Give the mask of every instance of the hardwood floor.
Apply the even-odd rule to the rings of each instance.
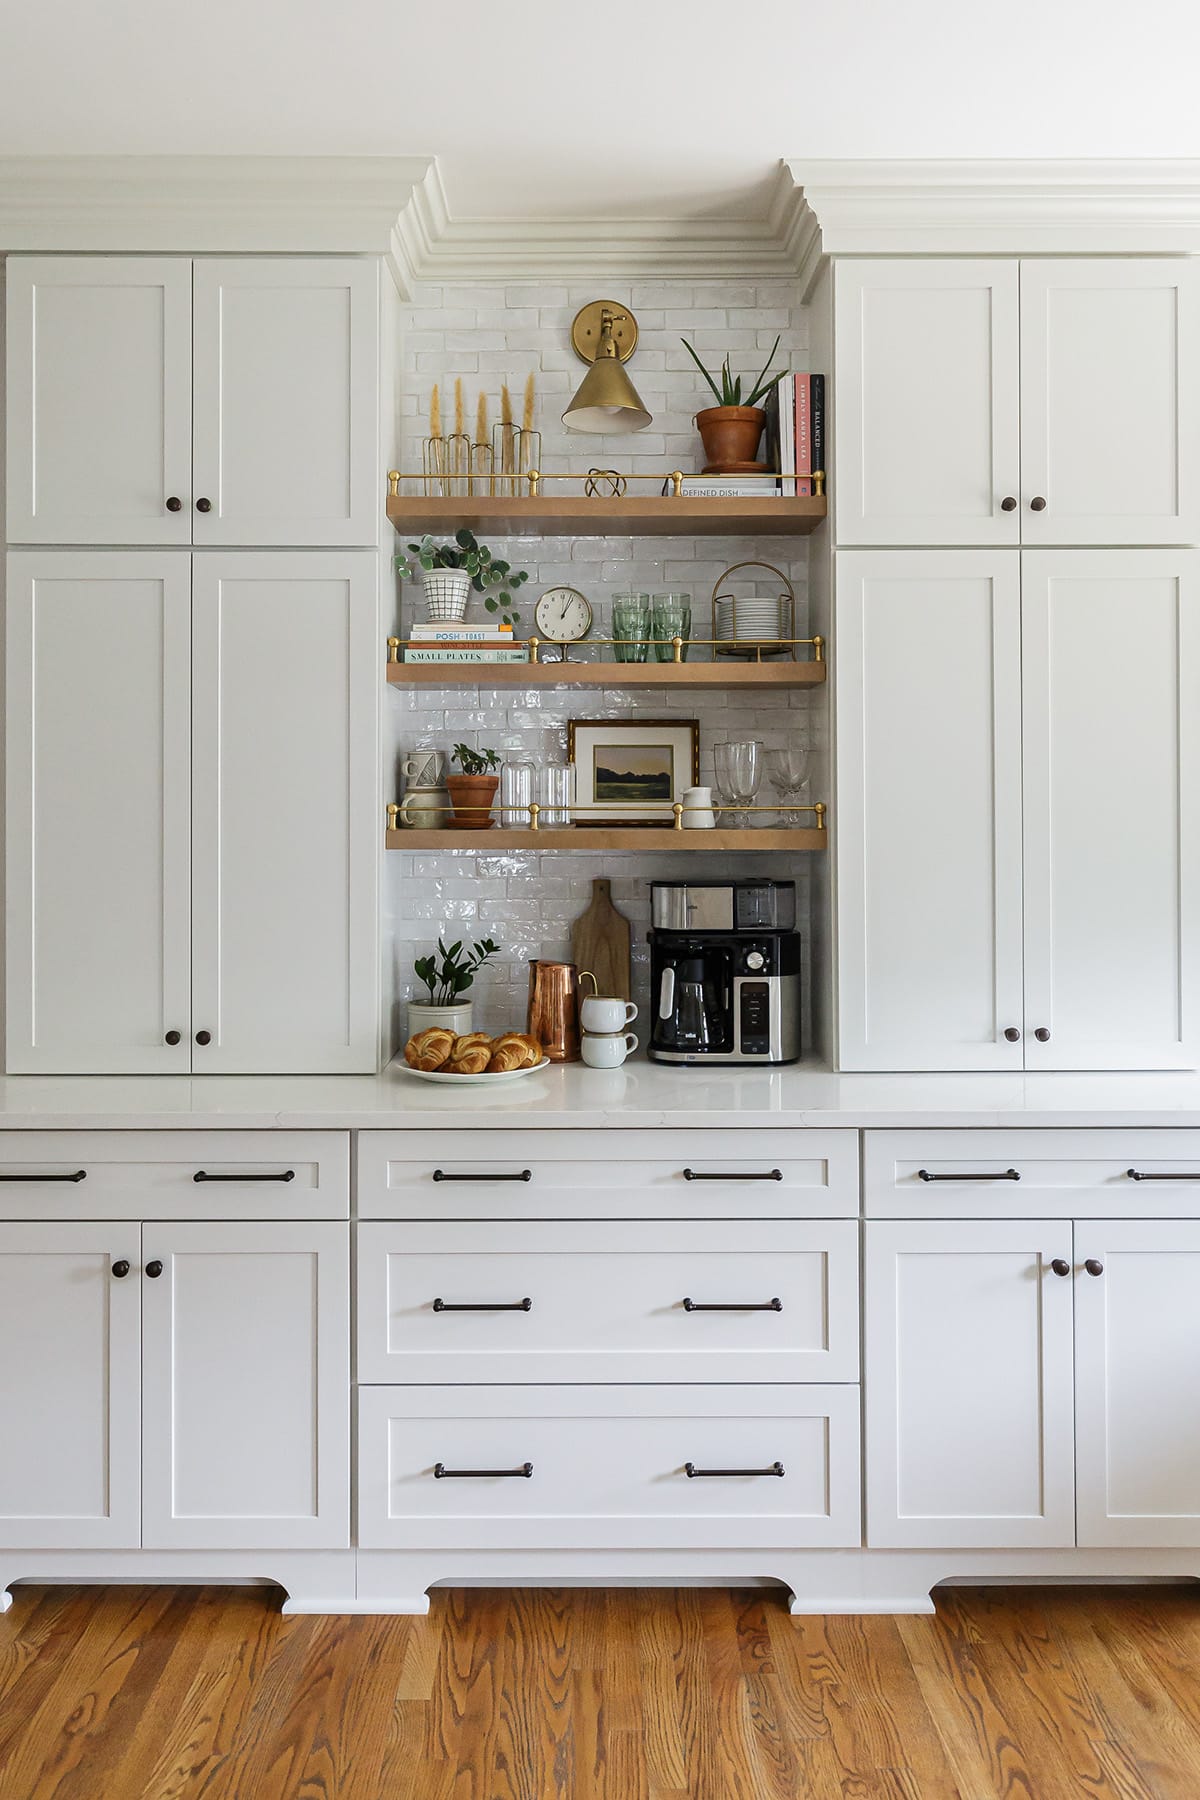
[[[1200,1589],[948,1590],[934,1618],[791,1619],[776,1594],[715,1591],[436,1591],[428,1619],[282,1618],[272,1597],[251,1590],[22,1588],[0,1627],[0,1800],[555,1800],[1081,1800],[1194,1800],[1200,1793]]]

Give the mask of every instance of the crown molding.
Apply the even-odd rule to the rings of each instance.
[[[387,259],[402,290],[414,279],[397,221],[415,188],[427,177],[433,159],[422,157],[117,156],[113,157],[0,157],[0,249],[10,251],[61,251],[327,253],[377,254]]]
[[[1027,160],[819,161],[788,159],[786,166],[805,209],[816,223],[798,267],[807,288],[824,256],[843,254],[1175,254],[1200,252],[1200,162],[1189,160]]]

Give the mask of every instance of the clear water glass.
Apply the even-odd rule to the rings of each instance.
[[[574,772],[572,765],[543,765],[538,771],[537,783],[539,811],[539,828],[561,829],[572,825],[571,807],[573,798],[572,790]]]
[[[528,829],[530,825],[530,806],[534,798],[534,766],[530,761],[514,760],[502,764],[500,776],[500,796],[501,806],[499,821],[501,828]]]
[[[807,788],[811,758],[809,749],[801,745],[769,750],[765,758],[767,778],[784,803],[783,819],[789,826],[803,823],[805,815],[794,807]]]
[[[615,647],[615,660],[625,663],[644,663],[647,659],[650,630],[650,597],[648,593],[630,593],[614,596],[612,611],[613,626],[612,633],[614,639],[627,641],[617,643]]]
[[[655,659],[660,662],[671,662],[674,657],[673,640],[677,637],[684,640],[681,652],[682,660],[686,661],[691,630],[691,593],[656,593],[651,600],[650,627]]]
[[[721,799],[733,809],[722,816],[719,824],[741,829],[752,825],[753,814],[739,809],[751,806],[756,799],[763,777],[763,746],[760,740],[739,740],[715,744],[714,749],[714,765],[717,785]]]

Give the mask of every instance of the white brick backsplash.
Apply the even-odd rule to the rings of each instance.
[[[452,410],[454,377],[465,375],[467,417],[473,423],[479,390],[488,394],[490,421],[499,418],[500,382],[506,381],[519,419],[527,373],[535,372],[543,470],[606,468],[659,476],[672,467],[699,470],[703,453],[692,416],[713,399],[679,339],[686,336],[714,368],[728,347],[735,371],[752,378],[779,331],[780,360],[800,369],[807,366],[807,318],[792,283],[681,281],[614,284],[608,296],[631,306],[639,321],[639,346],[628,372],[654,417],[647,432],[613,438],[567,432],[559,418],[586,370],[569,345],[570,319],[598,293],[592,282],[422,285],[401,316],[402,426],[405,469],[419,469],[432,382],[440,384],[444,419]],[[493,936],[504,949],[472,989],[477,1026],[490,1031],[524,1023],[529,959],[568,956],[571,924],[590,904],[592,879],[606,875],[634,933],[634,996],[643,1012],[635,1028],[645,1043],[648,979],[649,882],[654,878],[769,875],[797,880],[800,927],[807,937],[809,860],[802,856],[682,852],[603,853],[587,850],[587,829],[578,829],[578,852],[488,850],[447,851],[393,852],[386,862],[396,918],[394,947],[406,995],[416,995],[411,959],[433,948],[438,935]],[[398,712],[402,746],[449,748],[459,740],[539,763],[565,760],[569,718],[696,718],[700,725],[701,781],[712,781],[713,745],[726,737],[754,734],[768,747],[810,738],[822,713],[820,697],[798,689],[756,697],[739,690],[681,692],[668,687],[622,692],[487,687],[484,674],[478,687],[391,689],[385,703]],[[488,539],[491,549],[531,575],[517,598],[526,632],[538,592],[558,582],[581,588],[594,608],[594,636],[609,636],[613,592],[682,589],[693,595],[693,635],[709,636],[709,601],[716,579],[733,563],[756,557],[787,570],[797,590],[797,631],[806,630],[806,541],[791,539],[594,538]],[[419,589],[403,584],[395,626],[422,614]],[[486,619],[481,597],[472,595],[468,617]],[[653,495],[653,483],[637,482],[630,491]],[[400,797],[392,769],[388,798]],[[764,575],[758,591],[772,591],[772,578]],[[550,494],[573,491],[554,482]]]

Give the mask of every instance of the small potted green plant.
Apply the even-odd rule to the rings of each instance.
[[[701,436],[705,454],[705,473],[745,472],[754,467],[765,422],[765,412],[758,404],[783,377],[785,370],[769,374],[780,340],[778,334],[764,367],[743,398],[742,376],[732,376],[729,357],[725,358],[720,370],[720,385],[704,365],[693,346],[685,339],[681,339],[714,395],[718,405],[699,411],[694,418]]]
[[[516,625],[520,617],[513,601],[513,592],[528,579],[528,571],[512,569],[510,562],[494,557],[488,547],[480,544],[465,526],[456,533],[454,544],[437,545],[428,533],[395,559],[395,567],[403,579],[411,579],[420,571],[423,581],[429,621],[442,622],[462,621],[472,587],[485,596],[484,605],[490,613],[500,613],[505,624]],[[500,589],[495,595],[487,590]]]
[[[460,766],[461,773],[448,775],[446,783],[454,809],[454,828],[489,828],[492,822],[490,814],[498,785],[498,776],[490,772],[500,767],[500,757],[491,749],[475,750],[461,743],[454,746],[452,761]]]
[[[414,970],[418,980],[429,992],[429,1001],[411,999],[408,1004],[409,1037],[431,1027],[442,1027],[463,1036],[471,1030],[473,1013],[472,1000],[460,998],[472,988],[475,976],[486,963],[499,954],[499,947],[489,937],[477,942],[468,951],[461,940],[448,947],[439,937],[436,954],[415,959]]]

